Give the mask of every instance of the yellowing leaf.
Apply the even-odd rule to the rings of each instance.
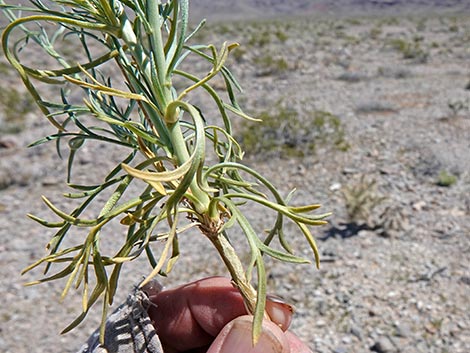
[[[170,171],[156,172],[152,172],[140,170],[133,168],[126,164],[122,164],[122,168],[130,175],[136,178],[146,181],[147,183],[154,182],[160,183],[173,181],[183,177],[190,169],[193,157],[184,162],[180,167]]]
[[[147,183],[153,187],[156,191],[162,195],[167,195],[167,191],[166,190],[161,182],[153,181],[147,181]]]

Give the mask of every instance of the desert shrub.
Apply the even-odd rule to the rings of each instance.
[[[337,80],[344,81],[350,83],[357,83],[359,82],[368,80],[368,75],[364,73],[360,72],[352,72],[348,71],[341,74],[337,77]]]
[[[451,110],[453,118],[464,112],[470,112],[470,99],[464,100],[459,99],[455,99],[453,100],[449,100],[447,104],[448,108]]]
[[[343,196],[347,213],[350,221],[359,224],[364,224],[371,228],[375,228],[377,225],[377,220],[376,209],[386,198],[380,194],[377,188],[377,182],[373,179],[369,179],[362,175],[359,180],[347,186],[343,191]]]
[[[274,33],[277,39],[282,43],[284,43],[289,38],[287,34],[283,31],[279,29]]]
[[[412,40],[399,39],[397,38],[389,41],[389,45],[394,49],[401,53],[404,59],[412,59],[419,63],[423,63],[427,62],[429,56],[429,52],[422,47],[420,38],[415,38]]]
[[[347,19],[346,22],[352,25],[357,26],[361,25],[362,23],[362,21],[356,18],[350,18],[352,19]]]
[[[377,26],[375,27],[374,27],[370,30],[369,35],[371,39],[378,39],[383,32],[382,28]]]
[[[351,35],[340,29],[335,31],[335,37],[338,39],[344,40],[346,43],[356,45],[354,44],[358,44],[360,41],[360,40],[357,36]]]
[[[254,60],[255,65],[258,67],[257,76],[263,76],[278,75],[283,73],[289,70],[289,65],[284,57],[276,57],[268,53],[257,57]]]
[[[275,22],[270,24],[268,23],[256,23],[257,30],[253,30],[249,32],[249,37],[246,43],[250,46],[259,48],[267,46],[274,43],[285,43],[289,37],[287,33],[288,33],[289,29],[289,25],[284,23],[279,23]],[[272,28],[273,25],[275,29]]]
[[[0,63],[0,74],[5,75],[9,74],[12,71],[10,67],[7,63],[1,62]]]
[[[329,112],[318,110],[314,110],[305,114],[301,114],[297,111],[291,108],[287,108],[278,102],[273,109],[260,112],[256,117],[263,121],[263,124],[247,123],[242,129],[240,137],[249,155],[263,154],[263,156],[270,155],[274,155],[284,157],[302,157],[315,152],[316,147],[320,144],[326,144],[330,143],[336,148],[340,150],[346,150],[349,146],[345,139],[345,133],[340,118]]]
[[[247,44],[251,46],[260,47],[266,46],[267,45],[271,43],[271,35],[269,31],[266,30],[261,32],[255,31],[251,33],[251,37],[248,41]]]
[[[231,26],[226,25],[228,24],[220,24],[219,26],[213,29],[213,31],[220,35],[225,35],[230,34],[231,36],[234,32],[234,28]]]
[[[439,173],[436,183],[438,186],[449,187],[453,185],[457,182],[457,177],[451,173],[445,170],[441,170]]]
[[[418,20],[416,24],[416,31],[420,32],[424,32],[426,29],[426,18],[422,18]]]
[[[411,77],[413,74],[408,68],[400,67],[386,66],[384,67],[379,67],[377,71],[378,75],[384,77],[388,78],[403,79]]]
[[[393,237],[407,230],[409,226],[408,216],[405,211],[407,208],[402,205],[387,205],[379,216],[376,222],[375,227],[376,231],[378,231],[378,234],[384,237]]]
[[[449,29],[449,32],[455,32],[453,33],[459,32],[459,28],[458,24],[451,24],[448,29]]]
[[[34,103],[32,98],[30,98],[29,94],[21,93],[13,87],[9,87],[8,89],[4,88],[0,90],[0,133],[17,133],[23,130],[25,125],[26,115],[34,109]]]
[[[247,52],[245,48],[241,47],[239,47],[234,50],[233,51],[232,56],[237,62],[241,62],[244,58]]]
[[[361,114],[386,113],[393,113],[397,112],[397,109],[392,105],[386,102],[382,102],[374,100],[370,100],[372,101],[363,102],[359,103],[356,108],[356,113]]]
[[[382,20],[383,24],[391,26],[396,26],[400,25],[400,21],[398,17],[389,17],[391,18],[386,18]]]

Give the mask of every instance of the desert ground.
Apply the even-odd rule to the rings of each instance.
[[[449,2],[449,7],[428,9],[410,11],[374,12],[355,7],[351,1],[352,14],[327,12],[301,16],[303,8],[271,14],[265,18],[235,20],[219,14],[211,20],[209,11],[194,11],[209,22],[195,40],[219,44],[225,41],[241,43],[227,63],[244,88],[241,101],[247,112],[264,120],[263,125],[237,120],[233,126],[246,151],[245,162],[268,176],[284,195],[296,187],[295,201],[299,203],[318,202],[324,211],[332,212],[328,225],[313,229],[321,254],[321,268],[268,261],[270,292],[280,295],[296,307],[292,328],[316,353],[470,353],[470,13],[464,2]],[[66,188],[67,149],[60,160],[52,143],[29,149],[26,145],[54,131],[28,97],[17,76],[2,57],[0,64],[2,75],[0,97],[0,291],[0,351],[7,353],[75,352],[99,323],[99,310],[91,313],[86,321],[65,336],[58,333],[80,313],[80,295],[72,293],[60,304],[59,297],[65,282],[58,281],[25,288],[22,284],[41,277],[41,270],[21,276],[20,271],[45,254],[44,248],[52,233],[26,217],[27,212],[44,218],[53,217],[40,199],[43,194],[65,209],[70,205],[60,195]],[[209,242],[196,235],[180,246],[182,254],[172,274],[161,282],[168,287],[207,276],[228,275]],[[91,182],[101,177],[122,155],[98,143],[84,146],[77,155],[76,180]],[[116,304],[151,270],[145,259],[139,259],[125,267]],[[298,254],[309,256],[303,237],[288,223],[285,230]],[[203,96],[193,96],[191,101],[198,106],[208,105],[208,117],[216,111]],[[262,211],[247,209],[255,224],[267,217]],[[118,224],[109,236],[121,236]],[[320,11],[322,7],[313,7],[308,11]],[[205,71],[194,62],[196,70]]]

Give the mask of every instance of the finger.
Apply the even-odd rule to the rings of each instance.
[[[312,351],[294,334],[288,331],[289,332],[285,332],[285,335],[289,344],[290,348],[290,353],[312,353]]]
[[[163,291],[150,298],[154,305],[149,310],[149,316],[153,320],[156,331],[163,345],[170,351],[183,351],[211,344],[213,339],[228,322],[237,317],[246,313],[242,298],[238,292],[227,278],[219,277],[213,277],[194,282],[174,289]]]
[[[239,316],[247,314],[243,300],[238,290],[234,288],[230,280],[224,277],[213,277],[196,282],[192,288],[191,295],[188,303],[196,321],[205,331],[215,337],[228,322]]]
[[[235,318],[247,313],[240,293],[233,286],[229,279],[222,277],[207,278],[173,289],[163,291],[149,298],[155,305],[149,309],[149,315],[153,322],[162,343],[169,351],[183,351],[209,345],[226,324]],[[292,319],[293,307],[283,301],[279,297],[267,296],[266,311],[271,319],[284,331],[288,328]]]
[[[268,321],[264,321],[262,332],[256,345],[252,345],[252,316],[246,315],[237,318],[226,325],[217,337],[210,347],[207,353],[290,353],[289,343],[283,331],[275,323]]]

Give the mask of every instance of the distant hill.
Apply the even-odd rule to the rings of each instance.
[[[452,12],[458,13],[465,12],[470,13],[470,0],[336,0],[332,1],[324,0],[239,0],[235,1],[231,0],[190,0],[191,11],[194,18],[209,18],[218,20],[263,18],[278,17],[284,15],[291,15],[289,16],[313,14],[314,15],[345,15],[352,14],[356,15],[377,14],[427,13]]]

